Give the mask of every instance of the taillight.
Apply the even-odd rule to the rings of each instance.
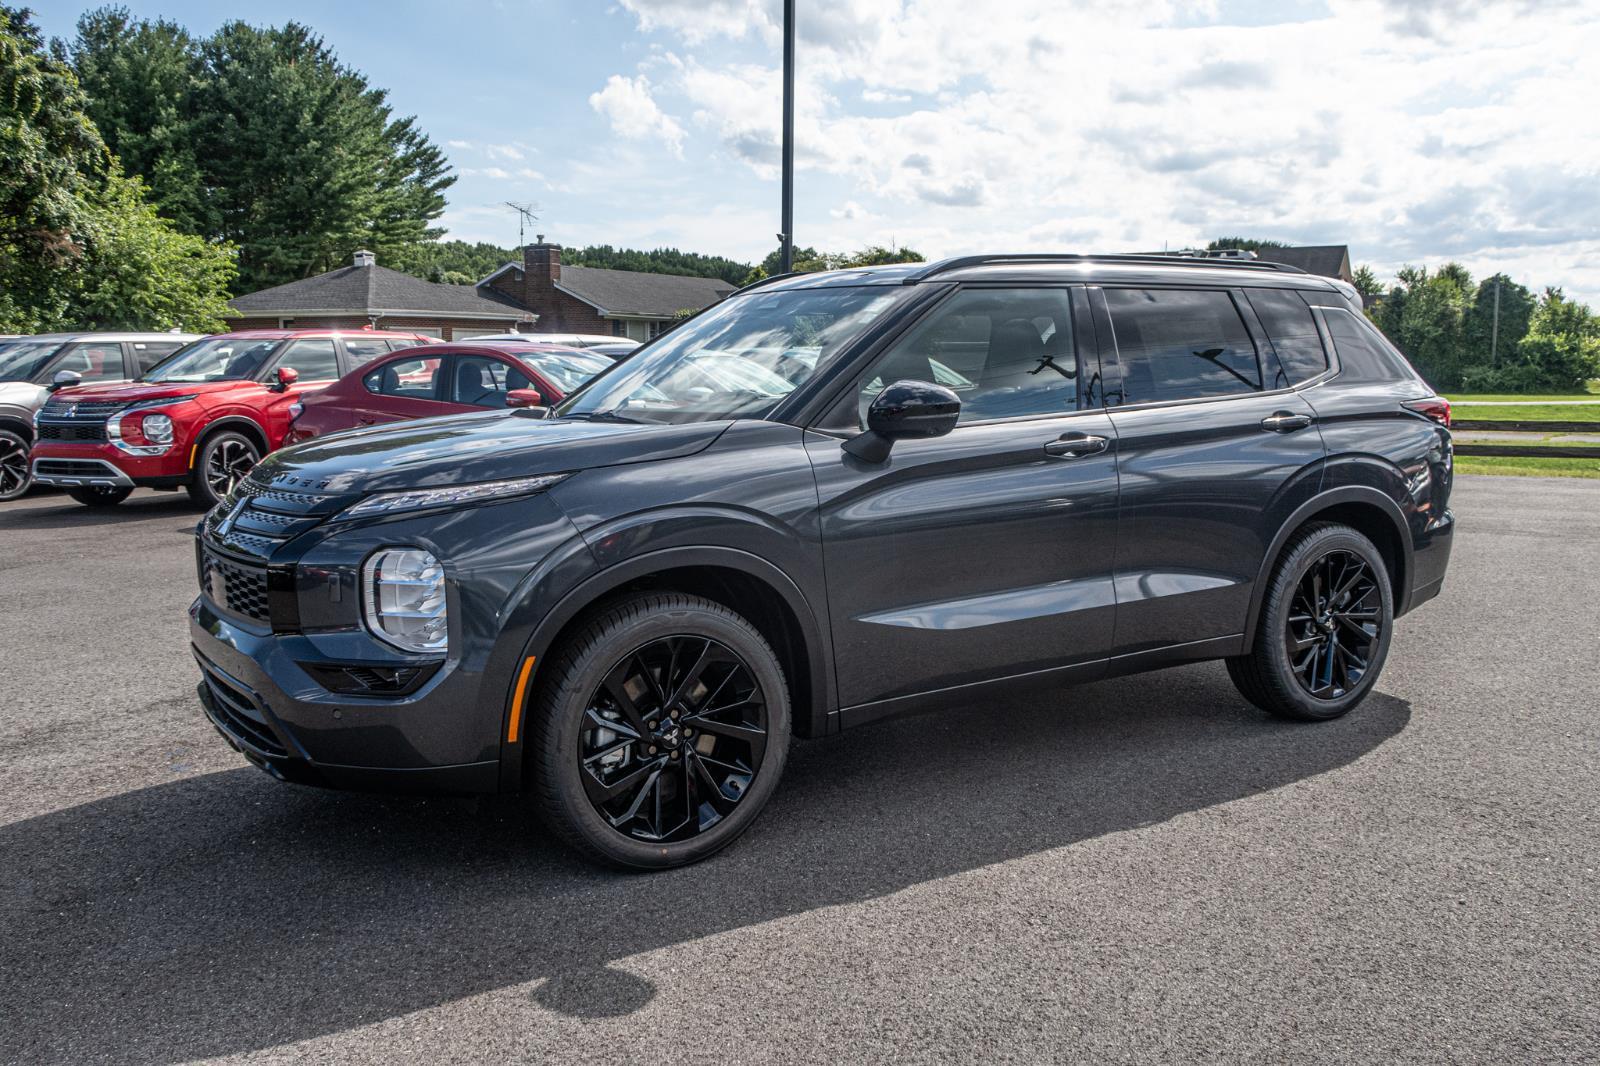
[[[1449,428],[1451,424],[1451,407],[1449,401],[1443,397],[1433,396],[1425,398],[1403,402],[1402,406],[1410,410],[1423,415],[1444,427]]]

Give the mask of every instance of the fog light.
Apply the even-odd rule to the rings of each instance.
[[[365,621],[375,636],[404,651],[421,653],[445,651],[448,642],[445,580],[442,566],[431,553],[420,549],[388,549],[375,553],[363,566],[364,606]]]
[[[173,424],[171,418],[163,414],[152,414],[144,417],[141,424],[143,434],[147,440],[153,444],[170,444],[173,439]]]

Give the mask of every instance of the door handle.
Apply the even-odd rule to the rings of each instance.
[[[1283,411],[1279,411],[1263,419],[1261,424],[1264,429],[1275,432],[1284,433],[1290,432],[1309,426],[1313,421],[1310,416]]]
[[[1058,440],[1044,444],[1044,452],[1049,455],[1066,458],[1075,458],[1086,455],[1096,454],[1105,451],[1108,446],[1108,441],[1105,437],[1074,432],[1062,435]]]

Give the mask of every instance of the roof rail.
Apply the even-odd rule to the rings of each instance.
[[[791,270],[791,271],[767,276],[748,283],[733,290],[729,295],[745,292],[765,285],[769,283],[798,276],[804,272]]]
[[[1303,269],[1289,265],[1261,260],[1207,256],[1202,253],[1086,254],[1052,253],[1015,253],[1009,254],[974,255],[949,258],[935,262],[905,277],[904,283],[911,284],[951,271],[974,266],[1010,263],[1084,263],[1103,262],[1245,270],[1262,270],[1305,274]]]

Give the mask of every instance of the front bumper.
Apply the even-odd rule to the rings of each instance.
[[[477,705],[475,680],[445,666],[415,692],[396,700],[343,696],[321,689],[296,662],[318,654],[307,638],[256,631],[221,616],[202,596],[190,608],[192,647],[203,679],[197,690],[206,716],[224,739],[250,762],[280,780],[331,788],[367,791],[458,794],[495,792],[499,789],[500,766],[497,735],[478,732],[473,714],[462,711]]]
[[[169,487],[184,480],[189,474],[188,449],[173,448],[158,456],[135,456],[122,451],[108,443],[36,442],[31,450],[31,464],[36,482],[57,487]]]

